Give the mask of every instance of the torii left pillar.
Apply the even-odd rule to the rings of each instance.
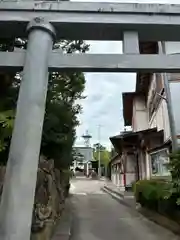
[[[43,122],[44,118],[46,97],[47,93],[48,77],[48,66],[49,54],[51,53],[55,36],[55,32],[51,24],[40,18],[34,18],[29,24],[27,28],[28,34],[28,42],[22,79],[18,101],[15,123],[12,137],[3,190],[0,208],[0,240],[30,240],[32,214],[37,176],[38,164],[41,140]]]

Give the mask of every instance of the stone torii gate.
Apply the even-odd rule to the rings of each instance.
[[[7,1],[5,0],[0,2],[0,34],[2,38],[23,37],[28,37],[28,46],[26,51],[10,52],[0,52],[0,69],[4,71],[18,71],[23,70],[23,73],[17,107],[17,111],[9,155],[0,209],[0,240],[29,240],[30,236],[31,222],[39,154],[47,88],[48,80],[48,71],[61,71],[78,70],[88,72],[180,72],[180,55],[139,55],[139,40],[146,41],[180,41],[180,5],[138,4],[102,3],[29,1]],[[124,54],[63,54],[52,50],[54,39],[114,40],[123,41],[123,48]]]

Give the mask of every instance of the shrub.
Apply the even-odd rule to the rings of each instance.
[[[164,215],[173,215],[178,208],[176,201],[178,197],[176,194],[173,194],[169,197],[167,197],[169,193],[172,186],[171,182],[161,179],[154,179],[150,180],[141,180],[137,182],[134,185],[134,189],[136,201],[140,203],[142,206],[158,212]]]
[[[178,151],[171,154],[170,155],[170,160],[168,164],[167,165],[171,173],[172,180],[171,181],[171,188],[168,194],[167,193],[167,198],[171,198],[169,197],[176,195],[174,196],[178,196],[177,197],[176,201],[177,205],[180,205],[180,150],[178,150]]]
[[[167,215],[179,221],[180,205],[180,150],[179,150],[169,155],[170,159],[170,160],[167,166],[169,169],[171,173],[171,179],[168,181],[163,179],[141,180],[137,182],[133,185],[133,188],[135,193],[136,201],[140,203],[143,206],[156,211],[164,215]]]

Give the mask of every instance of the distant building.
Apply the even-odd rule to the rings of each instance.
[[[87,130],[85,134],[81,137],[84,139],[84,146],[76,147],[73,148],[74,152],[74,172],[77,167],[84,170],[85,174],[87,175],[89,174],[89,170],[91,167],[91,163],[93,160],[93,149],[90,145],[90,140],[92,137],[88,132]]]
[[[81,162],[81,161],[85,162],[92,161],[93,157],[93,148],[91,147],[85,147],[81,146],[83,147],[75,147],[73,148],[75,153],[75,157]]]
[[[91,161],[93,161],[93,148],[91,147],[74,147],[74,172],[77,167],[84,170],[86,175],[88,175],[89,171],[89,170],[91,167]]]

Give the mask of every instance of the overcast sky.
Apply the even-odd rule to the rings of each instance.
[[[136,74],[128,73],[85,73],[86,81],[86,86],[84,94],[87,96],[86,99],[81,101],[83,108],[83,113],[79,117],[80,125],[77,129],[77,138],[76,145],[79,146],[83,145],[83,140],[81,136],[88,130],[91,135],[92,135],[91,144],[98,142],[98,125],[101,125],[101,143],[110,148],[111,144],[110,145],[109,137],[117,134],[124,129],[124,125],[122,111],[122,92],[127,92],[135,90],[135,82]],[[89,41],[90,47],[89,53],[122,53],[122,46],[121,42],[111,42],[103,41],[99,42]],[[180,3],[180,0],[159,0],[145,1],[147,0],[135,1],[137,0],[131,1],[125,0],[123,1],[119,0],[115,0],[111,2],[128,2],[151,3]],[[88,0],[91,1],[96,2],[98,1],[92,0]],[[100,2],[105,2],[104,0]]]

